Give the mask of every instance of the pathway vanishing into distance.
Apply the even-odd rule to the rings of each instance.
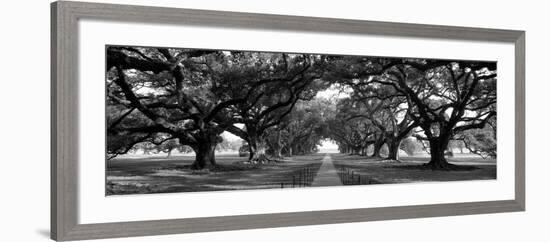
[[[331,156],[327,153],[326,152],[324,159],[323,157],[323,162],[316,175],[312,183],[311,184],[312,187],[319,186],[339,186],[343,185],[338,175],[337,169],[335,167],[332,161],[332,160]]]

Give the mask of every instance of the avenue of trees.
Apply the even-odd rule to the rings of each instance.
[[[169,153],[173,150],[195,153],[194,170],[216,165],[215,152],[225,142],[220,135],[225,131],[242,139],[248,148],[250,163],[263,163],[289,156],[316,152],[319,144],[327,138],[337,143],[341,152],[357,155],[381,157],[381,149],[387,150],[387,159],[398,161],[400,148],[410,154],[422,146],[432,157],[426,165],[433,169],[452,169],[445,156],[451,146],[485,157],[496,157],[496,63],[489,62],[396,58],[230,51],[109,46],[107,50],[106,80],[107,159],[141,148]],[[338,89],[347,94],[343,98],[331,99],[317,96],[319,92],[329,88]]]

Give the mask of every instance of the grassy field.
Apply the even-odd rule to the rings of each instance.
[[[145,157],[140,156],[117,158],[107,162],[107,172],[106,195],[118,195],[127,194],[181,192],[277,188],[299,186],[298,183],[306,183],[305,187],[314,178],[326,154],[316,154],[305,156],[296,156],[286,159],[282,162],[259,165],[243,164],[245,157],[239,157],[235,154],[218,154],[216,159],[219,166],[212,170],[206,171],[193,171],[189,167],[193,160],[194,156],[174,156],[168,159],[162,156]],[[485,160],[475,156],[459,156],[447,159],[453,163],[461,166],[465,169],[454,171],[432,171],[421,166],[428,161],[429,157],[401,157],[401,163],[392,163],[376,158],[353,156],[342,154],[330,154],[332,162],[338,171],[345,170],[361,176],[373,184],[377,184],[436,181],[479,180],[496,179],[496,160]]]
[[[401,163],[388,162],[378,158],[351,156],[340,154],[332,154],[333,163],[337,169],[345,169],[353,171],[355,174],[364,176],[378,183],[386,184],[391,183],[423,182],[428,181],[448,181],[471,180],[479,180],[496,179],[496,161],[493,159],[485,159],[475,156],[462,156],[458,155],[452,158],[447,158],[448,161],[457,165],[461,165],[462,169],[453,171],[440,171],[427,169],[421,165],[429,161],[429,157],[400,157]]]
[[[250,164],[242,164],[242,161],[246,161],[246,157],[239,157],[235,154],[222,154],[216,156],[218,167],[207,172],[203,171],[194,171],[188,168],[194,160],[194,156],[174,156],[169,159],[163,157],[149,158],[141,158],[135,157],[114,159],[107,162],[107,180],[106,191],[107,195],[147,193],[185,192],[247,189],[264,189],[271,188],[292,187],[293,181],[297,187],[301,177],[305,177],[304,172],[308,171],[311,177],[316,173],[322,162],[323,154],[316,154],[308,156],[296,156],[279,163],[274,163],[258,165]]]

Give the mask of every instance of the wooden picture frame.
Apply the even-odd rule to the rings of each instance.
[[[521,211],[525,211],[525,32],[521,31],[382,22],[260,14],[155,7],[122,5],[60,1],[51,4],[51,140],[51,238],[58,241],[200,232],[291,226],[399,219]],[[110,21],[149,22],[178,25],[215,26],[251,29],[262,29],[351,34],[370,34],[374,35],[514,43],[515,50],[515,198],[510,200],[420,205],[374,208],[359,208],[335,210],[211,217],[91,224],[79,224],[78,219],[77,194],[78,168],[78,96],[77,65],[78,23],[79,19],[94,19]]]

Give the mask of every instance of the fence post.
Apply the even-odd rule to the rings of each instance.
[[[345,171],[343,168],[342,173],[342,182],[345,186],[345,179],[346,173],[345,175]]]
[[[347,172],[344,168],[343,170],[342,177],[342,181],[345,186],[346,184],[346,179],[347,175],[346,172]]]
[[[306,167],[306,180],[308,184],[310,180],[310,174],[309,167]]]
[[[313,173],[311,168],[308,167],[308,172],[309,176],[308,181],[310,186],[311,184],[311,183],[313,180],[313,176],[312,172]]]
[[[305,183],[305,169],[302,169],[301,173],[302,171],[302,182],[303,180],[302,185],[303,187]]]

